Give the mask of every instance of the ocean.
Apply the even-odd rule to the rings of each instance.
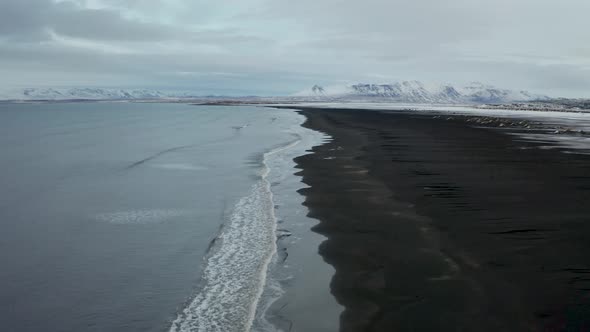
[[[305,187],[296,174],[293,159],[330,138],[300,126],[305,118],[294,111],[244,106],[200,106],[166,103],[42,103],[38,104],[0,104],[0,313],[0,331],[280,331],[296,325],[300,331],[319,331],[337,328],[341,308],[330,295],[329,284],[334,271],[316,252],[324,238],[309,230],[318,222],[309,218],[298,190]]]

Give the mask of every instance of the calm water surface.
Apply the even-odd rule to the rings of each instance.
[[[218,313],[200,313],[194,296],[207,280],[202,280],[206,259],[219,256],[227,249],[219,241],[220,234],[230,238],[232,222],[250,222],[248,213],[258,213],[269,202],[265,189],[261,176],[266,166],[262,162],[266,153],[284,147],[291,148],[301,141],[300,127],[301,117],[292,111],[249,107],[210,107],[169,104],[79,103],[75,104],[0,104],[0,330],[5,331],[158,331],[195,329],[189,322],[194,314],[215,317]],[[259,248],[241,248],[247,261],[251,254],[267,255],[273,246],[266,245]],[[254,260],[258,270],[244,270],[241,275],[255,277],[265,266]],[[245,311],[229,318],[239,325],[250,318]],[[240,205],[261,204],[259,208],[239,210]],[[236,272],[251,267],[238,265],[232,267]],[[231,263],[225,257],[217,261],[218,265]],[[259,291],[248,289],[245,294],[253,294]]]

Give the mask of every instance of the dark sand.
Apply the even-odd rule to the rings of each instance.
[[[297,159],[304,180],[311,188],[302,190],[312,217],[321,222],[313,229],[329,238],[320,246],[320,255],[337,270],[330,286],[332,293],[346,309],[341,318],[341,331],[590,331],[590,156],[539,149],[537,143],[523,143],[492,128],[476,128],[462,116],[450,121],[427,115],[355,110],[300,109],[308,119],[306,126],[329,134],[334,138],[333,142],[314,148],[314,153]]]

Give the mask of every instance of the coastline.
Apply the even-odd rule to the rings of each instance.
[[[302,155],[314,145],[321,144],[323,136],[301,126],[305,118],[292,110],[285,110],[278,113],[268,109],[260,109],[260,118],[241,127],[239,132],[231,126],[235,137],[248,135],[251,127],[259,125],[271,126],[278,135],[262,144],[272,145],[250,156],[245,162],[252,171],[250,188],[243,196],[239,194],[232,206],[224,209],[223,221],[218,234],[211,240],[207,254],[203,259],[203,272],[193,298],[187,301],[170,324],[169,331],[225,331],[229,329],[244,331],[275,331],[274,322],[282,323],[273,316],[273,305],[285,292],[275,272],[284,266],[283,254],[287,253],[287,246],[281,240],[291,232],[283,227],[293,227],[284,218],[292,220],[296,217],[280,208],[281,203],[299,207],[303,198],[295,192],[300,186],[299,177],[293,175],[294,157]],[[310,235],[301,241],[316,248],[319,243],[309,242]],[[325,273],[325,278],[320,280],[323,287],[332,274]],[[306,266],[314,259],[297,261]],[[319,263],[322,259],[314,253],[314,257]],[[328,291],[324,289],[326,297],[332,299]],[[324,264],[323,269],[328,271],[332,268]]]
[[[585,221],[590,213],[590,178],[587,171],[590,166],[590,157],[540,148],[542,143],[520,140],[482,125],[475,126],[463,120],[445,121],[426,114],[356,110],[331,110],[292,107],[307,117],[305,127],[328,134],[334,139],[330,142],[313,148],[313,153],[295,159],[307,188],[301,190],[311,218],[320,220],[314,231],[329,238],[319,247],[320,256],[337,270],[330,285],[332,293],[346,309],[340,318],[341,331],[440,330],[518,331],[527,330],[558,330],[587,322],[590,282],[589,227]]]
[[[323,144],[330,139],[322,133],[302,127],[305,117],[289,109],[299,120],[294,127],[283,128],[297,139],[291,148],[281,149],[275,153],[267,153],[266,163],[267,179],[273,199],[273,213],[276,219],[276,249],[271,262],[268,266],[266,283],[256,311],[256,317],[251,331],[306,331],[313,332],[338,330],[338,317],[343,309],[330,294],[327,286],[334,273],[332,266],[326,264],[317,253],[317,248],[326,238],[309,230],[317,222],[307,217],[307,209],[302,205],[304,198],[297,191],[305,186],[298,175],[294,159],[307,153],[315,146]]]

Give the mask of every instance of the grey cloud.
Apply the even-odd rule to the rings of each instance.
[[[40,0],[18,1],[0,1],[0,35],[7,37],[19,37],[26,39],[30,39],[30,37],[35,37],[46,36],[43,30],[46,24],[46,20],[43,13],[53,10],[50,1]]]
[[[586,18],[590,2],[585,0],[473,0],[371,0],[359,1],[337,0],[220,0],[216,1],[198,0],[0,0],[0,87],[37,77],[46,84],[69,82],[74,85],[94,79],[97,85],[146,84],[217,88],[221,91],[233,86],[263,94],[269,91],[294,92],[316,83],[325,84],[359,80],[371,81],[402,79],[458,83],[477,80],[517,89],[537,89],[544,93],[589,95],[590,52],[584,42],[590,39],[590,22]]]
[[[175,29],[162,25],[145,23],[126,19],[117,11],[106,9],[88,9],[80,6],[73,2],[61,2],[57,3],[51,0],[3,0],[0,4],[0,34],[15,40],[28,40],[32,37],[43,39],[49,38],[48,30],[58,34],[70,37],[100,40],[139,41],[152,40],[162,40],[170,38],[175,35]]]
[[[63,35],[74,37],[97,40],[145,41],[156,40],[164,40],[173,39],[176,33],[182,32],[163,25],[148,24],[126,20],[113,10],[88,10],[66,11],[59,11],[55,17],[55,21],[49,24],[54,28],[56,33]]]
[[[384,41],[411,42],[415,44],[436,42],[441,43],[457,40],[477,38],[487,33],[486,28],[490,23],[490,18],[479,15],[480,10],[474,2],[459,0],[436,1],[428,0],[404,1],[389,1],[377,0],[355,1],[327,0],[321,1],[301,0],[297,1],[279,2],[273,1],[266,13],[267,17],[282,17],[304,24],[303,28],[315,34],[324,34],[352,36],[360,38],[380,38]]]

